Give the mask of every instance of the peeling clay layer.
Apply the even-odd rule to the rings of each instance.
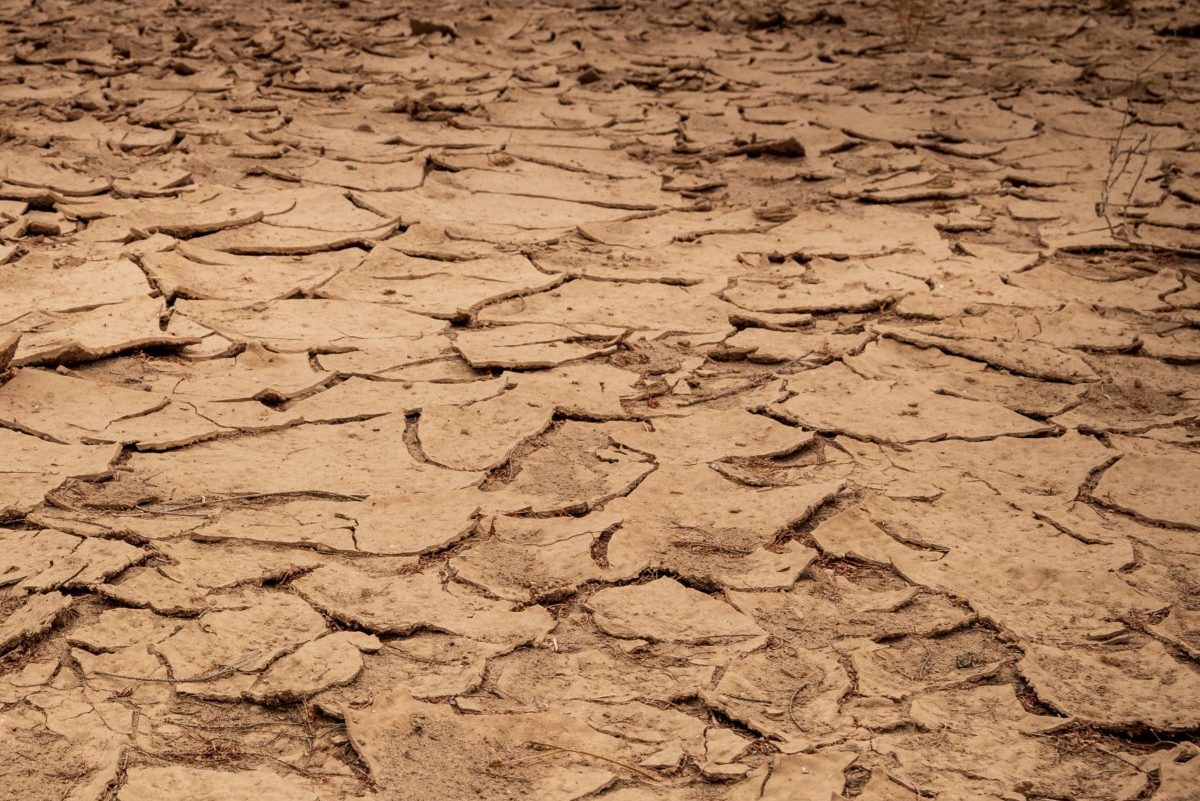
[[[1196,801],[1200,778],[1200,13],[1185,0],[896,0],[658,2],[466,0],[456,3],[0,0],[0,791],[28,801],[798,801]]]

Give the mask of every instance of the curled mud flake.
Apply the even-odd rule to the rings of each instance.
[[[139,494],[146,490],[169,503],[166,512],[194,511],[190,504],[204,505],[250,498],[313,496],[334,500],[362,500],[366,495],[391,493],[399,488],[424,491],[462,487],[483,477],[479,474],[451,470],[417,461],[404,444],[406,421],[402,415],[388,415],[381,418],[332,426],[318,425],[290,427],[252,437],[223,438],[175,451],[134,454],[116,480],[97,489],[98,494],[119,494],[126,488],[140,487]]]
[[[7,332],[0,332],[0,370],[7,369],[9,364],[16,352],[20,338],[20,333]]]
[[[995,335],[971,336],[970,333],[933,326],[925,326],[910,330],[882,326],[879,331],[884,335],[920,347],[935,347],[947,353],[983,362],[1020,375],[1071,383],[1080,383],[1096,379],[1095,373],[1080,356],[1027,339],[1014,342]]]
[[[904,502],[887,511],[879,507],[874,518],[902,539],[946,549],[945,555],[936,561],[896,554],[893,561],[900,573],[915,583],[969,599],[973,611],[1020,637],[1039,642],[1061,644],[1086,641],[1100,621],[1121,622],[1132,614],[1149,614],[1162,609],[1162,601],[1124,582],[1118,570],[1128,564],[1128,553],[1088,544],[1002,502],[988,498],[990,493],[954,493],[927,504]],[[999,525],[1011,533],[1002,544],[989,535]],[[956,521],[954,534],[934,533],[952,519]],[[968,562],[976,566],[970,570],[964,567]]]
[[[4,653],[49,631],[72,604],[72,597],[55,591],[47,593],[31,595],[16,607],[0,624],[0,653]]]
[[[195,242],[199,246],[236,255],[259,256],[281,256],[318,254],[359,247],[369,247],[379,240],[385,239],[398,229],[399,222],[390,222],[371,229],[351,232],[288,228],[264,222],[254,222],[246,225],[228,229],[197,238]]]
[[[1168,615],[1161,624],[1148,627],[1155,636],[1175,647],[1194,659],[1200,658],[1200,613],[1190,610],[1175,608]]]
[[[570,420],[529,443],[500,468],[491,472],[481,486],[487,492],[484,504],[489,511],[539,516],[584,513],[629,495],[656,469],[655,463],[646,454],[613,447],[609,434],[611,425]]]
[[[78,364],[130,352],[150,350],[175,351],[200,343],[199,337],[162,330],[160,322],[166,310],[162,300],[144,296],[79,311],[65,312],[49,312],[38,310],[22,316],[11,324],[22,334],[11,362],[12,366],[52,366]]]
[[[1197,747],[1191,743],[1184,743],[1153,755],[1146,760],[1144,764],[1150,770],[1157,764],[1158,768],[1159,785],[1156,796],[1167,801],[1180,801],[1185,798],[1200,777],[1200,764],[1196,763]]]
[[[802,329],[796,331],[774,330],[763,328],[746,328],[726,339],[709,353],[710,358],[745,358],[751,362],[770,364],[805,361],[819,362],[831,360],[859,352],[871,340],[867,332],[851,333],[842,333],[832,326],[815,326],[816,330]]]
[[[832,652],[814,652],[800,656],[767,650],[744,656],[730,664],[715,687],[704,695],[708,703],[763,736],[777,743],[784,753],[793,753],[840,739],[849,730],[848,721],[839,710],[840,699],[852,689],[850,677]]]
[[[484,523],[481,519],[481,505],[486,499],[475,487],[465,486],[460,489],[400,494],[385,494],[372,496],[353,510],[353,535],[356,549],[365,553],[404,555],[414,556],[444,550],[467,538]]]
[[[0,301],[0,324],[6,328],[19,327],[22,317],[40,312],[47,314],[79,312],[146,297],[150,289],[136,264],[127,258],[77,262],[57,265],[49,259],[27,257],[16,263],[5,266],[6,290]]]

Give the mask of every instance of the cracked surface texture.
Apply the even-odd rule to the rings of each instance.
[[[1197,801],[1200,787],[1200,8],[1186,0],[794,0],[538,0],[278,0],[0,0],[0,791],[26,801],[837,801]]]

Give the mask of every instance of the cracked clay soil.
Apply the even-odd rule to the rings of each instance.
[[[35,801],[1198,801],[1200,781],[1200,6],[1186,0],[536,0],[128,0],[0,0],[0,795]]]

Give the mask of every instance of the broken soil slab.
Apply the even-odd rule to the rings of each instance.
[[[390,415],[376,419],[333,426],[297,426],[246,438],[228,438],[199,444],[176,452],[135,454],[116,481],[96,490],[100,494],[130,491],[143,498],[151,497],[173,504],[205,499],[212,501],[228,496],[255,496],[315,494],[349,499],[398,490],[457,488],[483,477],[418,462],[409,452],[404,441],[406,422],[402,415]]]
[[[922,729],[916,732],[891,731],[877,737],[876,748],[897,762],[888,772],[909,787],[966,797],[1000,798],[1019,787],[1045,796],[1075,791],[1091,798],[1112,799],[1133,797],[1145,786],[1146,777],[1119,754],[1097,746],[1085,747],[1064,759],[1051,738],[1031,735],[1061,725],[1063,719],[1025,712],[1009,685],[991,685],[931,693],[912,702],[912,718]],[[1008,753],[1012,758],[1004,760],[987,759],[985,754]],[[967,773],[960,769],[965,763],[974,766]],[[986,727],[980,724],[983,715],[989,721]],[[954,747],[946,747],[946,738]]]
[[[587,602],[597,624],[603,631],[617,637],[688,643],[729,642],[762,636],[762,632],[753,621],[723,602],[686,587],[669,578],[659,578],[647,584],[605,589],[592,596]]]
[[[147,254],[139,261],[155,285],[168,299],[264,301],[313,293],[341,272],[356,266],[363,260],[363,253],[353,249],[304,257],[234,256],[197,247]]]
[[[755,583],[767,564],[776,563],[786,573],[794,569],[786,552],[763,552],[763,548],[774,544],[788,526],[806,519],[840,493],[844,485],[834,482],[760,488],[738,483],[705,465],[664,465],[644,479],[633,492],[606,505],[604,510],[621,515],[623,524],[613,535],[608,547],[609,558],[626,562],[645,560],[700,582],[711,583],[727,577],[735,587]],[[693,497],[706,497],[705,504],[695,504]]]
[[[273,350],[289,352],[353,350],[360,341],[395,340],[413,340],[443,331],[447,324],[399,308],[365,302],[315,299],[290,299],[258,304],[249,304],[221,301],[180,301],[174,305],[176,313],[216,333],[233,343],[260,342]]]
[[[482,471],[490,470],[507,461],[517,447],[543,431],[550,425],[555,409],[542,403],[540,399],[518,386],[517,389],[461,406],[430,406],[421,413],[417,428],[417,436],[423,452],[432,462],[452,469]]]
[[[642,423],[623,423],[613,427],[610,435],[615,443],[636,451],[651,454],[658,463],[693,464],[732,458],[766,458],[791,454],[813,441],[811,432],[789,427],[767,417],[740,410],[702,411],[678,417],[663,415]]]
[[[606,559],[607,565],[598,564],[593,554],[621,520],[615,515],[599,512],[578,518],[549,517],[539,518],[501,516],[493,520],[487,537],[468,548],[453,558],[451,564],[458,578],[470,584],[481,587],[496,597],[519,602],[558,597],[577,590],[586,583],[627,581],[633,579],[649,566],[646,562],[621,563]]]
[[[337,299],[392,304],[412,312],[448,319],[464,318],[486,305],[509,298],[544,291],[561,283],[563,276],[539,271],[526,257],[518,255],[500,255],[481,259],[453,261],[412,257],[382,244],[373,249],[359,265],[343,271],[320,288],[320,296]]]
[[[466,405],[484,401],[503,393],[508,384],[502,377],[462,382],[379,380],[352,377],[332,387],[294,402],[288,406],[288,411],[311,423],[333,423],[372,417],[395,413],[401,415],[414,414],[424,409],[434,410],[440,407],[457,404]]]
[[[60,486],[70,479],[96,480],[110,475],[112,465],[120,453],[120,447],[103,445],[58,444],[32,436],[0,428],[0,452],[5,458],[3,469],[5,476],[0,493],[0,519],[22,516],[40,504],[46,493]]]
[[[1145,727],[1163,731],[1181,731],[1195,728],[1200,718],[1187,700],[1200,691],[1200,681],[1191,665],[1176,659],[1157,640],[1149,640],[1137,647],[1114,645],[1098,645],[1070,648],[1037,645],[1028,648],[1019,668],[1038,698],[1063,714],[1104,727],[1125,730]]]
[[[480,321],[498,323],[549,323],[571,326],[602,326],[616,334],[626,329],[691,333],[716,333],[729,331],[729,315],[737,309],[698,287],[682,287],[657,284],[626,283],[574,280],[556,289],[488,306],[477,315]],[[665,318],[661,311],[667,307],[678,311]]]
[[[120,540],[88,537],[82,538],[51,529],[32,531],[0,531],[0,586],[19,592],[45,592],[55,589],[80,589],[94,586],[144,560],[150,555],[147,551]]]
[[[833,432],[867,440],[899,444],[946,439],[984,440],[1001,436],[1026,436],[1046,432],[1050,427],[995,404],[938,394],[923,387],[902,382],[865,380],[842,364],[835,364],[805,372],[788,380],[787,387],[792,397],[777,406],[781,412],[807,429],[825,432]]]
[[[538,642],[554,628],[554,621],[543,607],[535,606],[517,612],[510,604],[487,599],[459,585],[446,584],[435,575],[422,573],[390,578],[375,577],[356,568],[327,565],[295,581],[292,586],[305,598],[332,617],[377,633],[409,634],[421,630],[441,631],[511,647]]]
[[[527,323],[457,331],[453,340],[455,350],[475,369],[491,368],[522,369],[547,368],[611,352],[614,348],[611,335],[603,334],[588,334],[588,327],[575,328],[547,323]]]
[[[1200,458],[1187,449],[1147,441],[1143,438],[1123,438],[1116,445],[1125,453],[1114,465],[1104,472],[1092,493],[1095,498],[1112,507],[1148,521],[1191,528],[1200,528],[1200,506],[1196,502],[1195,493],[1190,490],[1192,479],[1200,468]]]
[[[311,782],[293,775],[283,774],[268,769],[232,770],[174,765],[163,767],[131,767],[117,795],[119,801],[152,801],[168,797],[184,801],[214,801],[219,798],[228,801],[318,801],[321,797]]]
[[[0,388],[0,424],[31,434],[63,443],[85,440],[115,422],[148,414],[164,407],[168,401],[165,396],[101,384],[44,370],[23,369]]]
[[[723,297],[740,308],[755,312],[788,313],[855,311],[874,309],[894,303],[907,295],[927,291],[925,282],[901,274],[872,268],[860,262],[837,262],[818,259],[807,263],[790,274],[776,278],[739,279],[734,285],[722,293]]]
[[[167,312],[161,299],[141,297],[86,310],[71,312],[37,312],[23,316],[12,324],[21,335],[16,353],[11,362],[15,366],[58,365],[87,362],[131,351],[158,349],[177,350],[200,342],[197,337],[177,335],[161,329],[160,321]]]
[[[0,624],[0,653],[5,653],[22,644],[30,641],[49,631],[74,602],[71,596],[54,591],[48,593],[31,595],[12,611]]]

